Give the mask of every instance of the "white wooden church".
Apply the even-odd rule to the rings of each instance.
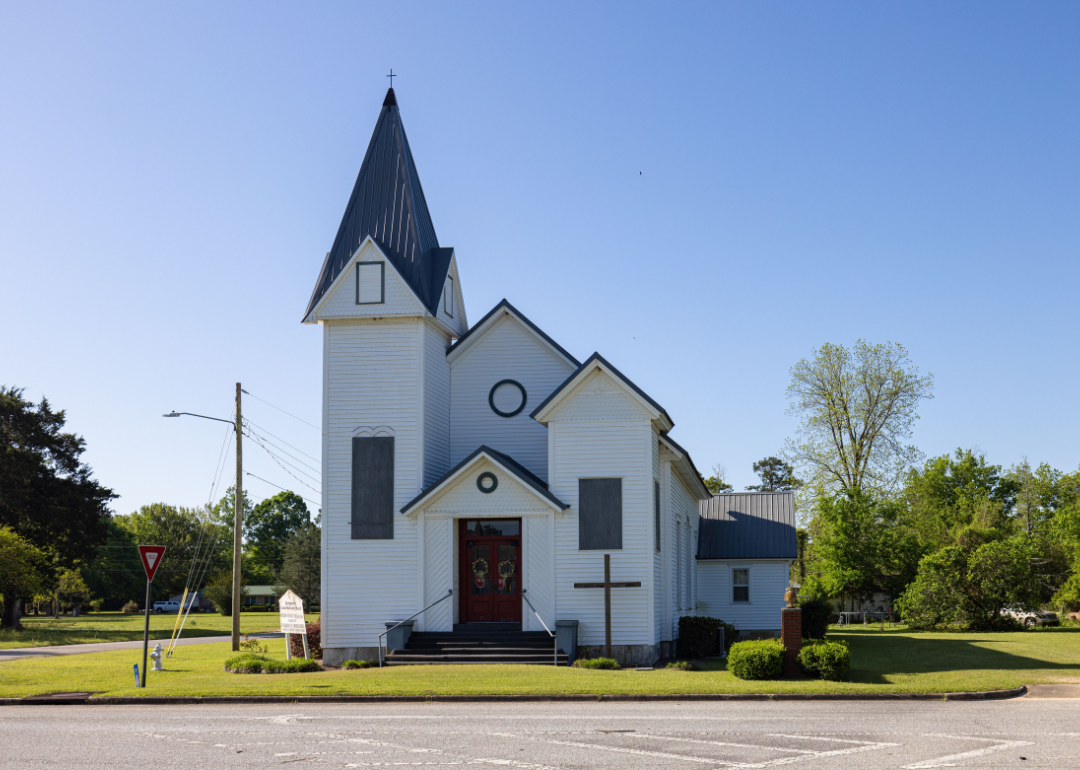
[[[389,89],[350,199],[303,319],[323,327],[322,638],[325,662],[378,657],[380,642],[400,656],[419,639],[475,638],[485,631],[534,641],[556,631],[567,655],[600,654],[610,622],[611,653],[623,662],[647,665],[671,653],[680,615],[709,614],[757,631],[777,630],[795,542],[790,494],[734,496],[718,507],[686,452],[668,435],[675,423],[664,408],[597,352],[579,361],[505,299],[470,326],[454,248],[439,246],[393,92]],[[605,555],[610,558],[610,582],[636,584],[609,588],[610,621],[605,618],[605,588],[574,586],[605,582]],[[698,543],[702,520],[715,525],[704,553]],[[415,618],[379,640],[389,627],[419,612]]]

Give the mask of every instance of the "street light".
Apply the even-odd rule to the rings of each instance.
[[[235,422],[193,413],[172,411],[162,417],[177,417],[185,415],[223,422],[232,425],[236,435],[236,477],[234,501],[234,543],[233,566],[232,627],[232,649],[239,652],[241,584],[242,511],[243,507],[242,482],[243,473],[242,464],[242,437],[241,384],[236,382],[236,413]]]

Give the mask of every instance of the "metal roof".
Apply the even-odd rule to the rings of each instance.
[[[344,269],[362,241],[369,235],[376,241],[389,260],[433,315],[437,314],[438,304],[453,251],[439,246],[402,122],[392,87],[386,96],[355,184],[332,247],[327,256],[305,315],[305,319]]]
[[[511,457],[485,445],[481,445],[469,455],[451,469],[439,479],[400,509],[400,513],[405,514],[467,466],[482,453],[487,455],[492,460],[502,465],[509,471],[521,482],[531,488],[554,505],[562,510],[568,509],[569,505],[563,502],[549,491],[548,484]]]
[[[697,558],[701,560],[712,559],[796,559],[797,555],[794,492],[746,492],[742,493],[722,493],[700,503],[700,521]]]

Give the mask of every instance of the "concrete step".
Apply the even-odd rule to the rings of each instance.
[[[394,665],[437,664],[541,664],[554,665],[555,656],[550,653],[544,655],[522,654],[506,654],[460,655],[455,654],[439,655],[429,655],[401,654],[405,651],[395,650],[384,659],[384,664]],[[564,654],[558,654],[558,665],[568,665],[568,656]]]

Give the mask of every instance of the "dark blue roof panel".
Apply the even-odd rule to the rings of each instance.
[[[747,492],[743,493],[722,493],[700,503],[700,514],[697,558],[703,560],[755,559],[797,559],[797,547],[794,496],[793,492]]]
[[[390,88],[385,99],[355,184],[332,247],[326,258],[305,315],[309,314],[344,269],[362,241],[369,235],[377,241],[389,260],[429,310],[435,315],[453,250],[440,248],[400,116],[394,92]]]

